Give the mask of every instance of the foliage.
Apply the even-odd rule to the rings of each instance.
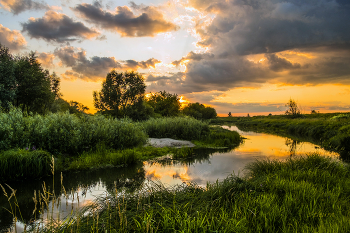
[[[60,80],[54,72],[51,76],[48,70],[43,70],[33,51],[27,56],[19,56],[15,57],[10,54],[8,48],[4,47],[0,45],[0,99],[2,106],[8,109],[11,104],[16,107],[20,107],[23,111],[43,114],[47,112],[54,100],[60,96],[59,90]]]
[[[208,123],[197,120],[193,118],[187,117],[169,117],[165,118],[158,118],[156,119],[152,118],[144,122],[140,123],[143,126],[149,137],[160,138],[168,138],[188,140],[199,140],[203,137],[207,136],[209,133],[209,127]]]
[[[9,109],[11,104],[14,100],[16,95],[16,87],[15,68],[15,64],[13,61],[13,56],[9,53],[9,49],[5,47],[3,47],[0,43],[0,106],[6,109]]]
[[[285,105],[288,109],[286,110],[285,114],[290,116],[295,117],[301,116],[301,112],[296,102],[292,99],[290,99],[288,103]]]
[[[126,116],[126,112],[127,107],[133,106],[143,100],[146,86],[144,82],[144,78],[140,74],[136,72],[131,72],[119,73],[114,70],[107,74],[106,78],[102,84],[102,88],[100,92],[95,91],[93,94],[95,108],[102,112],[102,113],[111,115],[115,117],[122,117]]]
[[[232,115],[230,111],[228,114],[228,117],[232,117]]]
[[[133,124],[131,120],[124,119],[122,120],[106,118],[100,115],[92,116],[85,115],[80,118],[67,112],[63,113],[50,113],[44,116],[38,115],[33,115],[25,116],[19,108],[12,108],[9,113],[0,113],[0,150],[7,150],[13,148],[22,148],[34,146],[56,154],[61,153],[75,154],[96,147],[97,143],[104,142],[108,148],[119,149],[128,148],[146,143],[147,136],[140,125]]]
[[[161,116],[167,117],[174,116],[178,116],[180,112],[180,109],[181,105],[179,99],[180,101],[180,99],[177,94],[172,94],[165,91],[159,91],[161,92],[154,93],[150,93],[150,95],[147,99],[147,103],[154,109],[154,113],[158,114]]]
[[[158,183],[151,184],[149,188],[136,193],[119,195],[117,188],[107,196],[99,198],[93,203],[76,214],[71,216],[57,226],[57,222],[51,221],[43,232],[52,232],[51,226],[55,226],[55,232],[87,232],[92,230],[96,232],[227,232],[348,232],[350,228],[350,208],[348,204],[348,198],[350,194],[350,170],[346,165],[330,158],[326,158],[316,154],[289,159],[283,162],[279,161],[259,160],[247,167],[248,175],[242,178],[231,175],[221,182],[212,183],[203,188],[193,184],[184,184],[167,188]]]
[[[203,120],[215,118],[217,115],[216,110],[213,108],[208,106],[204,106],[204,105],[197,102],[198,103],[191,103],[189,104],[182,110],[183,114],[188,115],[186,116],[191,116],[197,119],[205,119]]]
[[[5,151],[0,153],[0,173],[1,181],[20,179],[24,179],[37,178],[45,176],[51,173],[52,158],[49,153],[41,150],[30,150],[30,148],[25,149],[17,149]]]
[[[237,146],[242,142],[242,138],[241,137],[236,131],[232,131],[219,127],[215,126],[217,127],[210,127],[210,133],[206,136],[202,137],[200,141],[194,141],[194,142],[197,146],[206,147],[225,147],[232,148]]]

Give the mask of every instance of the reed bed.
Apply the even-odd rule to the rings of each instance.
[[[36,150],[32,151],[23,149],[15,149],[6,151],[0,153],[0,181],[12,180],[27,179],[37,178],[45,176],[49,174],[51,169],[52,160],[52,156],[48,152],[40,150]]]
[[[104,197],[99,197],[95,202],[72,215],[59,224],[51,222],[41,231],[46,232],[346,232],[350,231],[350,208],[348,204],[350,192],[350,170],[348,165],[331,158],[323,157],[317,154],[311,154],[306,156],[291,158],[283,162],[266,160],[254,162],[247,167],[248,171],[247,177],[230,176],[223,181],[209,184],[204,188],[193,184],[184,184],[168,188],[159,183],[154,183],[145,189],[131,194],[123,193],[115,187],[115,191]]]
[[[168,138],[188,140],[199,140],[204,137],[208,135],[210,131],[208,122],[200,121],[190,117],[165,117],[163,118],[151,119],[141,123],[139,123],[143,126],[149,137],[158,138]]]
[[[98,144],[102,142],[108,147],[114,149],[120,149],[129,148],[144,144],[147,140],[147,136],[143,129],[139,124],[134,124],[130,119],[118,119],[106,118],[100,115],[96,116],[84,116],[80,117],[67,113],[51,113],[44,116],[38,115],[34,115],[24,116],[22,112],[19,108],[13,108],[7,113],[0,112],[0,150],[7,150],[15,148],[30,148],[34,147],[42,149],[55,154],[68,154],[72,155],[80,153],[83,151],[94,149]]]

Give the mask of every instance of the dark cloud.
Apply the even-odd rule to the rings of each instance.
[[[34,1],[30,0],[0,0],[0,2],[5,9],[11,12],[16,15],[24,11],[29,10],[47,10],[51,8],[46,4],[43,2]]]
[[[286,70],[289,70],[301,68],[301,65],[298,63],[293,63],[284,58],[279,57],[275,54],[266,54],[265,56],[268,60],[269,64],[269,68],[273,71],[278,72]]]
[[[54,55],[59,58],[63,66],[69,67],[72,69],[65,72],[66,78],[74,79],[78,78],[82,79],[95,81],[101,78],[105,78],[108,72],[109,72],[113,69],[124,71],[130,69],[136,70],[137,69],[145,69],[151,67],[160,62],[159,60],[152,58],[145,61],[140,61],[140,62],[132,60],[123,61],[119,61],[112,57],[102,57],[94,56],[89,59],[86,56],[86,52],[85,50],[69,46],[55,49]]]
[[[278,112],[282,112],[286,110],[286,108],[284,104],[278,103],[269,103],[265,104],[259,103],[234,103],[236,104],[229,103],[215,102],[211,102],[210,105],[212,105],[217,111],[218,112],[223,113],[227,112],[228,114],[229,110],[232,113],[243,113],[264,112],[271,112],[269,113]]]
[[[52,11],[48,11],[43,18],[32,18],[26,23],[22,23],[23,31],[27,32],[31,38],[40,38],[49,41],[53,41],[61,43],[63,42],[74,41],[78,39],[89,39],[98,36],[99,34],[96,30],[90,29],[80,22],[75,22],[70,18],[66,15]]]
[[[15,51],[22,49],[26,45],[26,41],[22,34],[18,31],[14,30],[11,31],[10,29],[5,27],[1,24],[0,25],[0,43],[5,46],[12,50],[16,50]]]
[[[192,51],[189,53],[184,57],[183,57],[179,60],[173,61],[172,64],[176,66],[178,66],[182,63],[187,60],[191,60],[198,61],[205,59],[213,59],[214,57],[214,55],[210,53],[195,53]]]
[[[132,12],[130,8],[126,6],[119,6],[116,8],[116,12],[113,13],[103,10],[100,5],[93,5],[84,3],[77,6],[73,9],[82,16],[81,17],[98,26],[104,29],[115,31],[126,37],[135,37],[154,36],[159,33],[177,30],[179,28],[174,24],[165,20],[163,15],[156,7],[150,6],[143,6],[137,5],[132,2],[131,4],[133,8],[134,8],[142,12],[140,15],[136,15]]]

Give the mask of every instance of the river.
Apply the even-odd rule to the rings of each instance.
[[[54,206],[54,216],[47,215],[46,211],[40,218],[44,219],[53,217],[57,219],[62,219],[73,210],[80,208],[90,203],[97,197],[112,192],[116,186],[118,190],[130,192],[146,187],[153,182],[169,187],[176,185],[183,185],[188,182],[194,182],[198,185],[205,187],[208,182],[213,182],[220,181],[232,174],[240,176],[244,176],[246,172],[245,167],[248,163],[252,162],[258,159],[275,159],[282,160],[291,157],[316,152],[327,156],[338,157],[338,154],[326,151],[319,147],[311,143],[298,141],[288,138],[267,134],[239,130],[236,126],[221,126],[227,129],[236,131],[241,135],[246,138],[242,144],[236,148],[231,150],[194,150],[196,156],[190,159],[184,160],[172,160],[168,158],[153,160],[131,166],[120,168],[109,168],[76,172],[67,172],[63,174],[62,184],[66,191],[61,188],[61,178],[60,174],[55,174],[54,181],[51,177],[41,180],[37,180],[13,183],[9,184],[13,189],[17,190],[16,195],[21,212],[21,216],[17,211],[18,220],[16,224],[16,230],[14,227],[14,220],[10,213],[2,207],[0,210],[0,231],[7,232],[7,229],[12,226],[10,232],[23,232],[24,226],[24,222],[29,223],[33,217],[33,211],[35,207],[33,199],[34,191],[42,190],[44,181],[47,189],[51,191],[54,182],[54,192],[60,200],[60,204],[56,206],[54,202],[50,201],[50,209]],[[0,195],[0,206],[10,209],[7,200],[4,195]]]

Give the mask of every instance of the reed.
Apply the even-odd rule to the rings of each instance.
[[[348,204],[348,198],[350,194],[350,169],[348,165],[336,160],[315,154],[293,158],[291,158],[283,162],[265,160],[257,161],[247,166],[248,173],[247,177],[228,176],[224,181],[207,184],[205,188],[192,184],[184,184],[166,188],[162,184],[155,182],[145,189],[131,194],[121,193],[116,189],[107,196],[98,198],[94,203],[66,219],[66,221],[55,228],[55,232],[198,232],[348,232],[350,228],[350,208]],[[43,232],[52,232],[50,228],[46,227]]]
[[[151,119],[141,123],[138,123],[143,126],[149,137],[158,138],[168,138],[188,140],[199,140],[203,137],[207,136],[210,132],[209,125],[207,122],[200,121],[190,117],[166,117],[164,118]]]
[[[0,153],[0,180],[3,181],[10,180],[29,179],[42,177],[50,174],[51,168],[52,159],[51,155],[47,152],[40,150],[34,150],[34,151],[22,149],[15,149],[6,151]]]

